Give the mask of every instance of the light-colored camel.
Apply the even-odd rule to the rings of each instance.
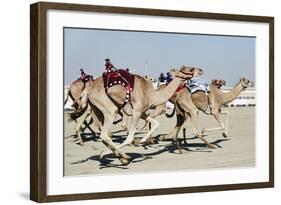
[[[239,94],[247,88],[253,86],[253,82],[243,77],[242,77],[234,87],[232,90],[226,93],[219,89],[215,85],[211,84],[210,87],[210,92],[207,96],[205,93],[201,92],[197,92],[191,95],[193,103],[194,103],[196,107],[204,113],[213,115],[218,123],[219,127],[215,128],[207,128],[203,129],[202,133],[217,131],[223,131],[223,136],[226,137],[228,136],[228,120],[229,112],[225,111],[221,111],[221,108],[225,105],[231,102],[238,97]],[[223,114],[226,115],[226,119],[225,124],[221,122],[219,114]]]
[[[90,86],[92,84],[93,80],[91,79],[85,83],[82,82],[82,80],[76,80],[72,83],[71,84],[67,90],[65,96],[64,105],[67,101],[70,96],[73,102],[72,106],[76,111],[81,105],[81,97],[83,90]],[[87,125],[87,119],[88,117],[92,117],[94,125],[99,129],[101,128],[101,123],[98,119],[96,115],[92,112],[90,107],[87,107],[87,110],[84,111],[83,115],[76,119],[75,131],[77,138],[78,136],[78,141],[80,145],[84,145],[83,142],[80,131],[82,127],[83,123],[84,124],[93,132],[93,131],[88,123]]]
[[[205,128],[202,130],[202,134],[212,132],[219,131],[223,131],[223,136],[226,137],[228,136],[228,116],[230,114],[226,111],[221,111],[221,108],[225,105],[231,102],[236,99],[239,94],[247,88],[253,85],[253,82],[243,77],[239,81],[232,90],[226,93],[224,92],[215,85],[211,84],[210,87],[210,92],[207,96],[204,92],[199,92],[201,91],[195,93],[190,96],[194,104],[198,109],[204,113],[209,115],[213,115],[218,123],[219,127],[213,128]],[[178,127],[173,130],[172,134],[175,140],[178,141],[178,133],[180,129],[183,124],[188,118],[188,116],[181,107],[182,105],[187,99],[186,93],[190,93],[185,90],[178,94],[177,101],[175,105],[175,109],[177,114],[177,123]],[[219,115],[221,114],[226,115],[226,119],[225,124],[221,122]]]
[[[223,86],[227,85],[226,84],[225,80],[220,80],[214,79],[213,81],[212,79],[211,85],[213,85],[217,87],[219,89]],[[186,139],[185,139],[188,121],[188,119],[186,119],[186,123],[184,124],[183,131],[184,141],[186,144]],[[176,107],[175,106],[171,114],[167,114],[166,112],[166,117],[170,118],[174,115],[176,111]],[[174,102],[175,104],[175,98],[173,99],[171,99],[170,102]],[[198,73],[196,74],[195,72],[195,75],[199,76],[200,75],[203,73]],[[181,98],[180,93],[176,93],[177,96],[178,94],[180,99]],[[185,90],[186,92],[190,92],[189,91],[186,87]],[[179,109],[177,113],[179,113],[182,111],[180,110]],[[161,139],[164,139],[164,137],[163,135]]]
[[[121,85],[117,85],[109,88],[107,94],[105,92],[103,79],[101,76],[95,80],[89,90],[82,93],[82,102],[89,100],[90,103],[98,108],[103,114],[104,118],[104,122],[102,127],[100,136],[103,142],[110,150],[104,152],[99,156],[102,158],[106,154],[113,152],[119,159],[124,164],[128,163],[129,156],[119,149],[126,145],[131,144],[134,139],[136,128],[140,118],[146,120],[154,125],[144,138],[141,139],[140,143],[144,143],[150,135],[159,125],[157,121],[145,113],[149,108],[166,103],[173,95],[179,84],[187,79],[190,79],[193,75],[190,67],[183,67],[176,73],[174,78],[170,84],[164,89],[158,91],[154,89],[150,83],[141,76],[135,75],[134,89],[131,95],[130,103],[128,103],[122,108],[127,92],[126,88]],[[116,115],[121,107],[125,114],[133,116],[129,128],[129,134],[124,142],[118,146],[114,144],[109,135],[109,130],[112,125]],[[192,117],[190,121],[194,121]]]

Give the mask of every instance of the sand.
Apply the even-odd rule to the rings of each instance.
[[[95,137],[87,128],[84,132],[83,137],[85,141],[85,146],[76,145],[74,135],[74,122],[68,122],[65,114],[64,158],[64,172],[65,176],[78,175],[115,174],[150,172],[177,171],[180,170],[192,170],[229,169],[255,166],[255,107],[229,107],[231,108],[222,108],[230,112],[229,121],[229,138],[224,138],[221,134],[221,132],[213,133],[205,137],[210,142],[218,146],[216,149],[207,148],[203,142],[193,136],[189,128],[187,136],[188,144],[183,144],[183,134],[181,130],[179,138],[182,143],[182,149],[183,153],[179,154],[171,139],[160,141],[158,140],[156,144],[144,146],[129,146],[122,148],[132,159],[131,163],[123,167],[119,160],[112,154],[108,155],[102,160],[99,159],[99,154],[106,148],[98,136],[99,132],[94,128],[97,133]],[[176,121],[175,117],[168,119],[163,115],[156,118],[160,123],[160,127],[152,135],[157,137],[161,134],[167,134],[172,130],[175,125]],[[199,127],[200,131],[204,127],[216,127],[217,125],[213,116],[207,116],[201,113],[199,114]],[[126,138],[126,133],[122,131],[120,125],[113,125],[112,129],[113,133],[113,139],[116,144],[120,143]],[[144,136],[144,134],[137,133],[136,138]],[[141,121],[139,127],[144,124]]]

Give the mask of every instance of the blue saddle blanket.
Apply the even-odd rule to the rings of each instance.
[[[205,83],[202,79],[203,78],[197,77],[193,77],[192,79],[188,80],[188,81],[187,85],[189,90],[191,93],[192,94],[198,91],[202,91],[206,93],[209,91],[209,85]]]

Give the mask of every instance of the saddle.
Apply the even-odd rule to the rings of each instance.
[[[126,104],[129,100],[131,96],[131,93],[134,89],[134,82],[135,76],[127,71],[123,69],[118,69],[117,71],[113,72],[104,72],[102,76],[103,78],[105,91],[107,92],[109,88],[116,85],[120,85],[124,86],[127,90],[127,93],[125,101]]]

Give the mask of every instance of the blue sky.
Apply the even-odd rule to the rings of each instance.
[[[249,37],[224,36],[208,35],[162,33],[152,32],[146,32],[122,31],[87,29],[69,28],[64,28],[64,55],[65,83],[68,84],[79,77],[79,69],[83,68],[85,72],[91,74],[95,77],[100,76],[104,70],[104,59],[107,57],[111,58],[113,65],[118,68],[123,68],[128,67],[135,73],[142,75],[147,74],[154,77],[158,77],[160,72],[166,73],[172,68],[176,68],[182,65],[189,65],[202,68],[204,71],[204,80],[208,83],[213,79],[222,79],[226,80],[227,86],[234,86],[241,76],[247,77],[251,80],[255,81],[255,37]]]

